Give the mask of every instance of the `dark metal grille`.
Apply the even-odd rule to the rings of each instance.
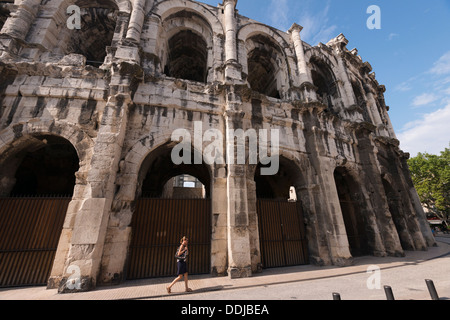
[[[300,203],[274,200],[263,200],[261,199],[257,201],[257,207],[260,237],[260,244],[263,268],[268,268],[290,266],[309,264],[306,238],[303,217]]]
[[[136,208],[132,221],[132,236],[127,267],[127,279],[139,279],[170,276],[174,276],[177,271],[175,253],[180,244],[180,240],[184,235],[189,238],[188,270],[190,274],[210,274],[211,236],[211,201],[206,199],[139,199]]]
[[[35,285],[45,285],[50,275],[57,248],[70,198],[0,198],[0,287],[5,287]]]

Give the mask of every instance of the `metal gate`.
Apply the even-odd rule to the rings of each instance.
[[[268,268],[290,266],[310,264],[309,263],[303,216],[301,206],[299,202],[292,202],[272,200],[263,200],[259,199],[257,202],[257,209],[259,226],[260,244],[263,268]]]
[[[50,274],[58,244],[70,198],[0,198],[0,287],[35,285],[46,285]]]
[[[170,276],[174,276],[177,269],[175,255],[177,249],[180,245],[180,240],[184,235],[189,238],[188,270],[190,274],[210,274],[211,236],[211,200],[207,199],[139,199],[132,220],[132,235],[127,266],[127,279],[140,279]]]

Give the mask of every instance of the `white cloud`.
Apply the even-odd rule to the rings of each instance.
[[[319,42],[326,43],[337,35],[337,25],[329,25],[329,17],[330,3],[328,2],[326,6],[320,12],[312,13],[307,10],[303,10],[303,13],[298,20],[298,23],[303,26],[302,39],[306,42],[312,45],[317,45]]]
[[[412,103],[414,107],[418,107],[428,105],[434,102],[439,99],[439,97],[432,93],[427,93],[423,94],[414,98],[413,103]]]
[[[311,9],[312,0],[302,0],[298,1],[288,0],[271,0],[268,13],[271,25],[276,28],[283,31],[287,31],[291,26],[295,22],[303,26],[303,30],[301,34],[303,40],[312,45],[317,45],[319,42],[326,43],[333,38],[338,35],[336,25],[330,25],[329,20],[330,3],[329,0],[325,7],[321,8],[319,11]],[[292,15],[297,12],[301,12],[300,17]],[[292,8],[302,8],[297,10]]]
[[[389,42],[390,41],[397,37],[401,36],[400,35],[396,33],[390,33],[388,37]]]
[[[447,106],[434,112],[424,115],[421,119],[408,123],[403,130],[399,133],[397,135],[401,143],[401,149],[410,153],[412,157],[416,156],[419,152],[439,155],[441,151],[449,147],[450,137],[450,102]]]
[[[283,31],[287,31],[290,27],[292,24],[292,20],[290,24],[289,22],[288,13],[290,12],[288,0],[271,0],[271,4],[267,7],[271,9],[270,13],[270,17],[272,26],[278,29]]]
[[[450,74],[450,51],[446,53],[436,62],[435,61],[433,68],[429,71],[432,73],[438,75]]]
[[[445,93],[443,94],[450,95],[450,87],[446,89],[442,92]]]
[[[401,83],[395,87],[395,91],[405,92],[408,91],[412,90],[412,89],[411,85],[407,82],[402,82],[404,83]]]

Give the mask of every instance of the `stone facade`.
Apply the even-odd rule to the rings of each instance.
[[[310,260],[314,265],[350,265],[353,257],[340,202],[346,197],[357,209],[364,225],[368,254],[402,256],[405,250],[424,250],[435,244],[410,176],[406,161],[409,155],[401,151],[390,120],[384,98],[385,87],[378,83],[369,63],[362,60],[356,49],[348,50],[346,38],[341,34],[327,43],[311,46],[301,40],[302,27],[294,24],[288,32],[283,32],[238,14],[236,0],[225,0],[216,7],[189,0],[78,0],[18,0],[1,2],[0,67],[0,196],[9,196],[17,182],[16,171],[26,152],[41,147],[49,136],[64,138],[76,151],[79,160],[72,200],[68,209],[48,287],[63,287],[75,264],[81,271],[82,290],[90,290],[100,284],[116,283],[122,279],[132,230],[130,225],[135,205],[149,170],[159,165],[151,181],[162,181],[180,174],[190,174],[202,181],[212,202],[211,274],[235,277],[247,277],[258,271],[261,264],[256,206],[256,199],[265,194],[264,183],[272,186],[271,196],[287,199],[292,185],[303,207]],[[275,129],[280,133],[280,172],[273,178],[258,177],[256,165],[224,163],[179,168],[166,161],[173,146],[171,135],[177,129],[182,128],[194,133],[196,123],[201,123],[202,130]],[[81,8],[82,29],[67,28],[67,8],[74,4]],[[224,152],[235,145],[224,133]]]

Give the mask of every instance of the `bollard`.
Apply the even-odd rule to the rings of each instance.
[[[340,301],[341,299],[341,297],[339,293],[333,293],[333,300],[336,301]]]
[[[385,293],[387,298],[387,300],[395,300],[392,289],[390,286],[384,286]]]
[[[432,300],[440,300],[440,299],[437,292],[434,284],[432,280],[427,280],[429,279],[425,280]]]

